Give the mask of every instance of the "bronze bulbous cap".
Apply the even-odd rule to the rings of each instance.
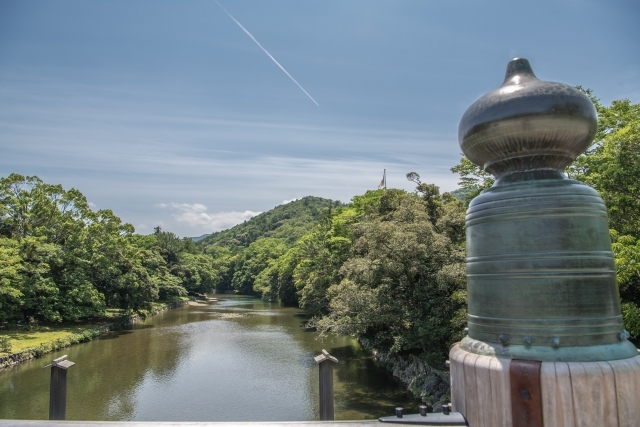
[[[541,170],[563,170],[591,145],[597,129],[597,115],[594,105],[581,91],[566,84],[541,81],[535,75],[527,59],[517,58],[509,62],[503,85],[480,98],[468,108],[461,120],[458,133],[460,146],[467,158],[498,178],[511,173]]]

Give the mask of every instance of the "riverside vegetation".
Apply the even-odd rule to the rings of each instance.
[[[449,346],[461,338],[466,320],[465,244],[464,219],[466,206],[479,192],[493,184],[491,177],[464,158],[451,170],[461,175],[459,191],[441,194],[435,185],[423,183],[415,172],[406,176],[417,185],[414,193],[394,189],[371,191],[355,197],[347,204],[310,196],[272,209],[230,229],[207,236],[194,243],[157,228],[151,236],[138,235],[109,210],[92,211],[81,192],[43,183],[37,178],[13,174],[0,180],[0,323],[6,328],[28,328],[35,325],[90,321],[116,309],[121,313],[144,312],[156,301],[169,301],[213,291],[254,295],[302,308],[309,318],[308,325],[323,337],[333,334],[347,334],[355,336],[393,370],[400,366],[442,377]],[[625,325],[635,340],[640,334],[640,106],[627,100],[615,101],[607,108],[586,89],[599,113],[599,128],[593,146],[566,171],[570,178],[585,182],[600,192],[608,208]],[[439,382],[435,387],[409,386],[423,396],[436,393],[435,401],[447,393]],[[5,332],[0,335],[0,350],[9,343]],[[394,368],[389,361],[398,360]]]

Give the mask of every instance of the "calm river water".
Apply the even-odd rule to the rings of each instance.
[[[224,295],[222,301],[201,306],[189,306],[164,312],[129,330],[109,334],[88,343],[80,344],[0,372],[0,419],[48,419],[49,370],[41,369],[51,359],[67,354],[76,365],[68,371],[67,420],[238,421],[305,420],[318,419],[318,367],[312,358],[324,348],[339,359],[334,374],[336,419],[370,419],[394,414],[394,406],[402,406],[417,413],[417,403],[382,369],[377,367],[356,341],[347,336],[322,343],[316,339],[315,334],[302,327],[305,319],[300,310],[262,301],[255,298]]]

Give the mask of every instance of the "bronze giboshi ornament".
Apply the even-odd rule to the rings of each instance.
[[[467,158],[497,178],[494,186],[482,193],[471,202],[466,216],[468,301],[468,334],[459,345],[468,352],[505,358],[545,361],[598,361],[628,358],[639,354],[624,330],[605,205],[597,192],[589,186],[566,177],[562,171],[590,146],[596,133],[597,115],[594,106],[582,92],[568,85],[538,80],[526,59],[516,58],[509,63],[503,85],[477,100],[464,114],[459,127],[459,143]]]

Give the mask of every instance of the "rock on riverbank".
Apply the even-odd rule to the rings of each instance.
[[[432,404],[435,411],[441,411],[442,405],[450,401],[450,376],[448,372],[442,371],[431,367],[414,354],[407,357],[403,357],[397,354],[380,351],[373,351],[373,355],[377,362],[385,367],[392,372],[394,376],[398,379],[417,397]]]

